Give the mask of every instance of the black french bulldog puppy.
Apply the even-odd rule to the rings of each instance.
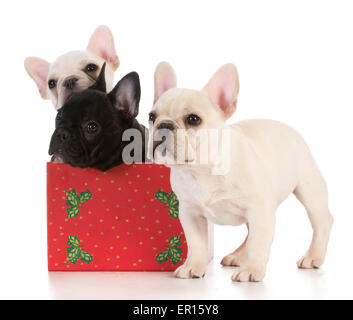
[[[75,94],[59,110],[56,119],[56,128],[52,136],[49,149],[49,155],[53,155],[52,161],[64,163],[83,168],[90,167],[105,171],[123,163],[122,155],[124,147],[132,141],[123,141],[123,134],[125,130],[133,128],[141,132],[141,153],[142,161],[145,162],[145,129],[136,119],[138,112],[141,91],[139,77],[136,72],[131,72],[121,79],[112,91],[108,95],[106,92],[105,73],[105,63],[96,82],[92,87]]]

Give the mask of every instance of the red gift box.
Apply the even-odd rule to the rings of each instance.
[[[47,205],[48,239],[48,271],[172,271],[185,261],[187,254],[187,247],[183,230],[178,218],[178,199],[171,189],[169,180],[170,176],[170,168],[154,164],[143,164],[121,165],[106,172],[93,169],[82,169],[63,164],[47,163]],[[209,258],[213,256],[213,229],[210,225],[210,235]]]

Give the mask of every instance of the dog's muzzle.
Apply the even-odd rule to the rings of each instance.
[[[71,136],[68,130],[64,129],[57,129],[57,131],[56,136],[59,142],[64,143],[70,140]]]
[[[57,128],[51,138],[49,149],[49,155],[51,155],[60,154],[62,150],[63,145],[71,139],[71,135],[69,131],[63,128]]]
[[[157,130],[167,129],[166,130],[174,131],[176,128],[173,122],[169,121],[164,121],[166,122],[161,122],[159,125],[158,123]]]
[[[174,131],[176,127],[173,122],[169,121],[165,121],[157,125],[156,130],[154,135],[153,146],[153,155],[158,146],[167,141],[168,136],[173,136]],[[162,151],[165,152],[165,150]]]
[[[63,86],[67,89],[71,90],[75,88],[76,84],[76,82],[79,80],[75,77],[70,77],[68,78],[64,81]]]

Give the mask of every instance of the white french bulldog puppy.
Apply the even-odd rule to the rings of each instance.
[[[275,211],[280,203],[293,193],[305,207],[313,229],[313,236],[311,244],[307,252],[297,263],[299,268],[318,268],[324,261],[333,219],[329,211],[327,190],[325,182],[304,140],[295,130],[280,122],[269,120],[247,120],[229,126],[224,122],[235,112],[239,87],[237,68],[231,64],[224,65],[213,75],[202,91],[176,88],[176,78],[172,67],[165,62],[158,65],[155,74],[155,103],[150,114],[149,158],[171,167],[171,185],[179,200],[180,220],[185,232],[188,245],[188,256],[184,264],[175,271],[175,276],[179,278],[203,277],[207,261],[207,220],[220,225],[235,225],[248,224],[248,236],[240,247],[225,257],[221,263],[225,266],[240,266],[232,276],[232,281],[260,281],[264,278],[275,228]],[[208,151],[209,159],[207,163],[201,161],[205,154],[200,148],[206,144],[201,138],[206,135],[198,135],[203,130],[212,142],[209,134],[216,132],[220,135],[229,135],[229,144],[222,152],[217,147]],[[156,138],[161,130],[167,130],[174,139]],[[217,171],[220,165],[227,169],[222,172]]]
[[[106,71],[105,69],[107,89],[109,93],[113,89],[114,77],[114,71],[118,68],[120,63],[115,48],[113,36],[111,32],[105,25],[98,27],[91,36],[88,46],[86,50],[69,52],[59,57],[52,63],[50,63],[40,58],[34,57],[29,57],[25,59],[25,69],[29,75],[35,82],[43,99],[50,99],[57,110],[60,109],[65,102],[73,93],[81,91],[93,85],[99,76],[102,65],[106,62]]]

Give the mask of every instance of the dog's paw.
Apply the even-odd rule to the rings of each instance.
[[[226,256],[222,259],[221,264],[224,266],[241,266],[243,259],[244,261],[244,256],[243,251],[236,251]]]
[[[298,261],[297,262],[297,267],[303,269],[309,269],[318,268],[323,264],[323,260],[324,260],[322,257],[309,254],[307,254]]]
[[[232,281],[243,282],[257,282],[262,281],[265,275],[265,267],[261,267],[250,266],[246,267],[241,267],[231,276]]]
[[[205,268],[206,267],[201,264],[194,264],[185,262],[185,263],[175,270],[174,275],[177,278],[187,279],[194,278],[202,278],[205,274]]]

